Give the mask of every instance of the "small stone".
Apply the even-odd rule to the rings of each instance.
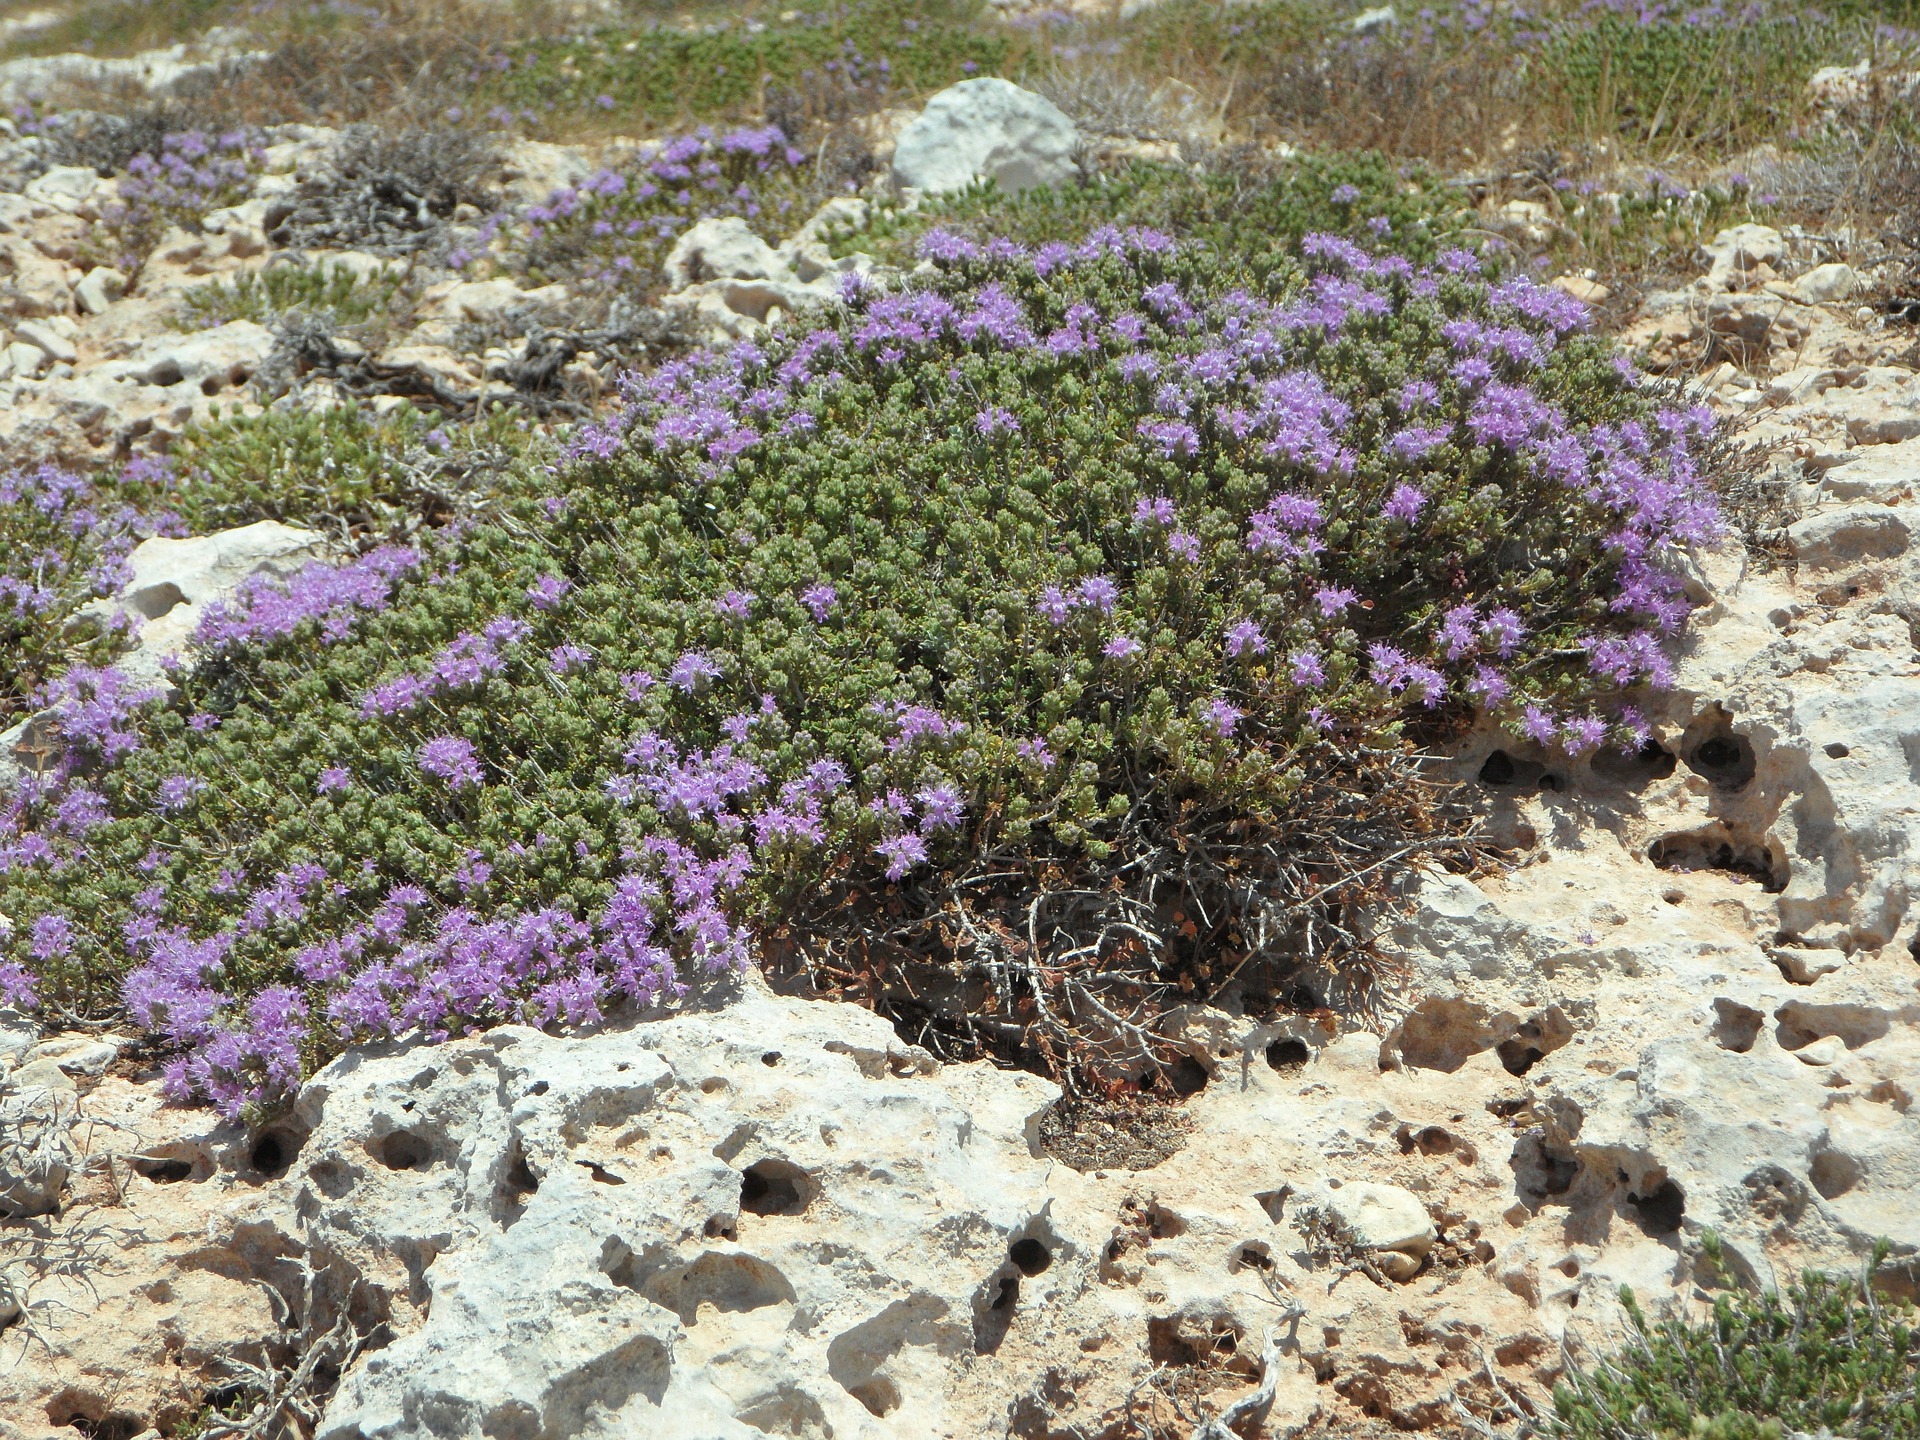
[[[1585,277],[1565,273],[1550,282],[1552,287],[1560,290],[1589,305],[1595,305],[1610,297],[1612,292],[1608,287]]]
[[[72,364],[78,357],[78,351],[71,342],[57,333],[49,324],[41,321],[24,321],[16,327],[16,333],[20,339],[36,346],[55,362]]]
[[[1827,263],[1814,268],[1794,282],[1791,288],[1794,298],[1805,304],[1841,303],[1850,297],[1857,284],[1857,276],[1851,267],[1843,263]]]
[[[1356,1241],[1390,1277],[1400,1282],[1413,1277],[1438,1236],[1427,1210],[1418,1197],[1402,1187],[1374,1182],[1350,1181],[1337,1184],[1329,1180],[1318,1197],[1323,1207],[1346,1226]]]
[[[23,340],[14,340],[6,348],[11,375],[18,378],[32,378],[51,362],[51,356],[40,347]]]
[[[127,285],[127,277],[117,269],[101,266],[89,270],[74,289],[75,300],[88,315],[98,315],[124,296]]]
[[[1847,1053],[1844,1041],[1838,1036],[1826,1036],[1792,1052],[1801,1063],[1814,1067],[1827,1067],[1839,1063]]]

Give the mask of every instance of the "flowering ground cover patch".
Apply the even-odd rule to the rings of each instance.
[[[1662,643],[1689,611],[1666,557],[1719,534],[1703,413],[1670,407],[1587,338],[1577,302],[1452,249],[1424,264],[1323,233],[1250,264],[1145,229],[1107,229],[1034,247],[936,230],[921,241],[935,273],[896,293],[851,286],[833,324],[672,363],[632,384],[624,414],[575,433],[565,464],[509,484],[495,511],[251,593],[206,620],[171,705],[145,703],[107,672],[74,669],[48,697],[68,751],[15,791],[0,823],[0,909],[15,919],[1,976],[13,995],[76,1010],[122,1005],[181,1046],[172,1082],[234,1108],[279,1092],[341,1042],[417,1030],[438,1036],[505,1020],[579,1025],[765,955],[843,957],[849,919],[977,990],[992,975],[1034,1004],[1122,1015],[1215,978],[1210,966],[1336,964],[1350,938],[1333,912],[1439,825],[1421,812],[1418,787],[1379,784],[1415,732],[1440,733],[1485,709],[1537,742],[1579,753],[1644,737],[1634,695],[1669,678]]]
[[[31,707],[32,698],[74,664],[105,665],[118,646],[118,635],[77,615],[88,600],[114,593],[126,580],[125,558],[139,539],[154,533],[179,533],[178,520],[152,503],[151,467],[142,464],[120,483],[91,481],[48,464],[0,475],[0,731],[12,727]]]

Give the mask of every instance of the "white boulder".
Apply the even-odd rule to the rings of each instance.
[[[1072,121],[1049,101],[1006,80],[990,77],[966,80],[933,95],[920,115],[898,136],[892,163],[892,180],[900,189],[936,194],[963,188],[977,180],[991,179],[1004,191],[1017,192],[1036,186],[1064,184],[1078,175],[1075,153],[1080,139]]]

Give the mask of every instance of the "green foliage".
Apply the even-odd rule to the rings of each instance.
[[[1786,1291],[1719,1296],[1710,1317],[1694,1323],[1672,1318],[1654,1326],[1625,1291],[1622,1296],[1635,1332],[1630,1346],[1590,1366],[1577,1368],[1556,1391],[1556,1421],[1551,1433],[1565,1440],[1778,1440],[1787,1432],[1829,1432],[1849,1440],[1907,1440],[1920,1432],[1920,1337],[1912,1307],[1891,1302],[1857,1282],[1810,1272]]]
[[[809,0],[772,18],[722,18],[706,24],[602,27],[569,37],[532,39],[505,49],[479,72],[473,106],[505,106],[530,123],[597,117],[625,126],[745,117],[760,111],[770,94],[785,91],[809,110],[828,98],[897,91],[909,96],[974,75],[998,73],[1010,52],[1007,34],[984,22],[978,0]]]
[[[340,327],[359,325],[384,315],[407,283],[404,268],[396,266],[365,274],[341,262],[326,265],[279,264],[196,287],[184,296],[179,324],[182,329],[208,328],[240,319],[264,324],[293,313],[329,317]]]
[[[196,534],[268,519],[303,525],[324,516],[383,529],[407,509],[408,481],[400,460],[425,430],[423,418],[408,405],[377,418],[355,406],[340,406],[324,410],[274,409],[250,415],[230,414],[188,427],[170,454],[179,477],[173,505]]]
[[[424,515],[444,519],[465,499],[482,498],[499,472],[521,462],[535,443],[520,420],[496,412],[476,424],[430,427],[428,418],[405,402],[382,416],[348,404],[324,410],[272,409],[254,414],[217,415],[188,427],[170,452],[176,477],[164,499],[195,534],[266,520],[386,536],[411,529]]]
[[[1085,182],[1006,195],[989,183],[929,201],[914,211],[880,208],[867,228],[832,237],[836,254],[865,250],[896,264],[911,265],[919,238],[933,228],[951,228],[982,236],[1003,236],[1029,244],[1076,240],[1098,225],[1142,225],[1196,242],[1237,261],[1284,252],[1309,230],[1333,231],[1369,244],[1384,242],[1416,261],[1430,260],[1450,233],[1473,223],[1473,215],[1439,179],[1418,167],[1403,167],[1383,156],[1363,155],[1306,155],[1276,164],[1230,162],[1202,167],[1135,161],[1111,171],[1094,172]]]
[[[1564,103],[1575,130],[1589,137],[1616,136],[1645,147],[1707,142],[1723,146],[1775,131],[1804,106],[1805,81],[1820,65],[1849,62],[1865,33],[1858,25],[1810,8],[1743,17],[1736,23],[1698,24],[1677,17],[1649,24],[1606,12],[1580,23],[1555,27],[1541,49],[1538,85]]]

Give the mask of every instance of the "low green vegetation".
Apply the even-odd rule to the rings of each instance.
[[[368,272],[335,261],[330,264],[276,264],[197,287],[183,297],[179,324],[186,329],[211,327],[241,319],[265,324],[285,316],[297,314],[329,318],[338,327],[356,326],[386,315],[408,282],[404,265]]]
[[[1623,1295],[1635,1334],[1627,1348],[1574,1370],[1556,1393],[1556,1418],[1550,1433],[1565,1440],[1783,1440],[1793,1434],[1831,1434],[1839,1440],[1908,1440],[1920,1431],[1920,1334],[1914,1310],[1856,1281],[1810,1273],[1784,1292],[1720,1295],[1710,1315],[1695,1322],[1672,1317],[1655,1325],[1642,1313],[1629,1292]]]

